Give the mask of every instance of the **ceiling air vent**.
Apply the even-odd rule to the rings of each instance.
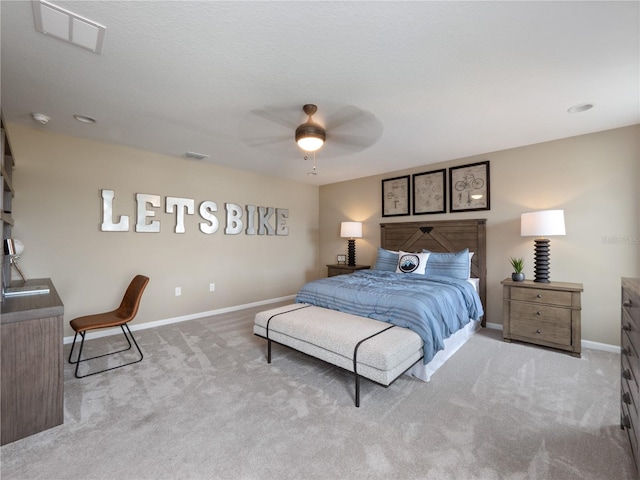
[[[97,54],[101,53],[103,47],[106,31],[106,27],[98,23],[88,19],[43,0],[32,0],[33,11],[36,30],[46,35],[52,36],[75,45],[89,50]]]
[[[209,155],[188,151],[184,155],[185,158],[196,160],[203,160],[210,157],[209,156]]]

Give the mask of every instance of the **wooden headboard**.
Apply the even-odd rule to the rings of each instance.
[[[451,220],[387,223],[381,224],[381,246],[386,249],[395,251],[418,252],[424,249],[436,252],[455,252],[468,248],[470,252],[474,252],[471,268],[471,276],[479,279],[479,294],[485,313],[482,320],[482,326],[485,326],[487,317],[486,312],[487,305],[486,300],[486,219],[469,219],[467,220]]]

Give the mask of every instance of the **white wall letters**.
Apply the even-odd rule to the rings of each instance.
[[[233,203],[225,203],[225,226],[224,233],[230,235],[237,235],[243,232],[247,235],[277,235],[286,236],[289,232],[286,220],[289,216],[289,209],[249,205],[243,206]],[[159,195],[137,193],[135,197],[136,203],[136,213],[135,232],[160,233],[161,220],[155,219],[156,211],[160,211],[162,200]],[[100,231],[119,232],[129,232],[129,215],[120,215],[114,222],[113,203],[116,193],[112,190],[101,190],[102,206],[102,222],[100,226]],[[185,221],[186,215],[195,215],[195,200],[186,198],[166,196],[165,201],[165,214],[175,214],[175,233],[186,233]],[[199,230],[205,234],[212,234],[217,232],[219,228],[219,221],[215,214],[218,210],[217,203],[206,199],[199,204],[198,213],[203,221],[198,224]],[[271,221],[275,216],[275,228]]]

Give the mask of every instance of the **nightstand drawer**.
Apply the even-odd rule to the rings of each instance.
[[[572,299],[571,292],[565,291],[558,291],[530,288],[511,288],[511,299],[529,302],[548,304],[571,307],[572,303]]]
[[[515,337],[525,337],[535,342],[547,342],[560,345],[572,346],[571,323],[565,325],[557,323],[552,323],[541,321],[529,320],[517,318],[512,318],[511,323],[511,335]]]
[[[571,325],[571,317],[572,313],[571,309],[554,307],[555,306],[516,302],[511,302],[511,314],[513,319],[527,319],[535,321],[540,321],[554,323],[562,327],[570,329]]]

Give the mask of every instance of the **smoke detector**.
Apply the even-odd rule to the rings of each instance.
[[[39,113],[32,113],[31,115],[34,120],[39,123],[43,125],[45,125],[50,121],[50,117],[46,115]]]

